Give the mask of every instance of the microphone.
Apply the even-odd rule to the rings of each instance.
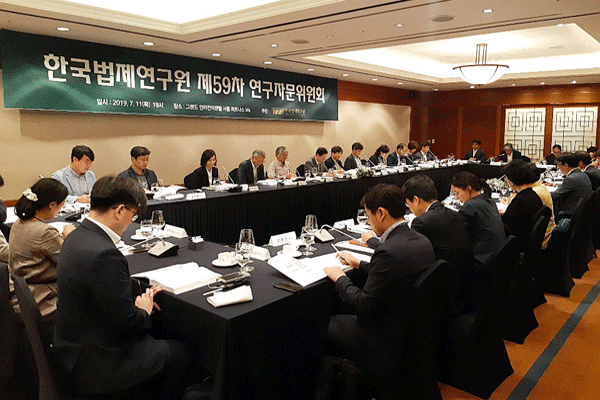
[[[369,159],[371,158],[367,158],[366,155],[365,156],[363,152],[361,152],[361,156],[362,154],[372,166],[375,167],[375,164]]]
[[[430,153],[434,156],[435,160],[438,160],[438,157],[430,150],[427,152]]]
[[[326,228],[331,229],[348,237],[352,239],[356,239],[356,238],[342,231],[327,224],[325,224],[321,226],[321,229]]]
[[[221,166],[222,166],[230,180],[230,183],[235,184],[235,182],[232,178],[227,169],[220,160],[218,161]]]

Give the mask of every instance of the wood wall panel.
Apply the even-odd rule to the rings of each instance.
[[[459,144],[459,149],[457,155],[463,156],[465,152],[471,148],[472,140],[477,139],[482,140],[482,149],[488,154],[497,154],[496,128],[497,118],[497,107],[493,106],[468,106],[463,108],[462,133],[462,139]]]
[[[444,158],[449,154],[456,153],[456,144],[458,140],[459,109],[455,107],[429,107],[427,138],[429,140],[435,139],[435,143],[430,149],[440,158]],[[457,158],[460,155],[456,154]]]

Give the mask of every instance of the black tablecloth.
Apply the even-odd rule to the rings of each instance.
[[[355,218],[360,200],[368,188],[380,183],[391,183],[401,186],[407,179],[421,172],[431,177],[436,183],[439,200],[448,196],[450,188],[450,181],[453,175],[460,171],[470,171],[483,178],[492,178],[501,176],[501,167],[470,163],[464,165],[398,173],[377,177],[357,179],[337,179],[333,182],[325,183],[310,183],[306,186],[274,187],[270,186],[260,186],[259,192],[218,193],[207,191],[207,198],[193,201],[173,201],[167,202],[149,201],[148,216],[154,210],[162,209],[168,224],[184,227],[189,235],[194,236],[200,235],[206,239],[214,242],[232,244],[237,243],[240,230],[246,228],[253,228],[256,244],[266,244],[272,235],[292,231],[299,234],[306,214],[316,214],[319,225],[331,224],[339,220]]]

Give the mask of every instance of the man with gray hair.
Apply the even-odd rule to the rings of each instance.
[[[257,181],[266,179],[263,164],[266,157],[266,153],[262,150],[254,150],[251,159],[246,160],[239,164],[238,171],[238,184],[255,184]]]
[[[288,149],[284,146],[280,146],[276,148],[275,155],[276,159],[271,162],[268,167],[267,172],[268,178],[284,177],[287,179],[294,177],[293,170],[291,164],[287,161],[288,153]]]

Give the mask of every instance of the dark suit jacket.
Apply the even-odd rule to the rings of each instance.
[[[158,181],[157,175],[151,170],[147,169],[143,172],[144,177],[145,176],[148,183],[148,189],[150,189],[152,184],[157,183]],[[137,182],[138,181],[137,176],[138,176],[134,169],[130,166],[128,169],[122,172],[117,176],[121,177],[130,178],[136,181]]]
[[[381,163],[386,164],[386,160],[381,156],[375,157],[377,156],[373,155],[369,158],[369,165],[374,166],[376,166],[380,164]]]
[[[238,184],[252,184],[257,183],[254,181],[253,166],[251,159],[249,159],[239,164],[238,171]],[[266,179],[264,171],[264,166],[262,163],[257,169],[257,181]]]
[[[201,166],[188,175],[184,179],[184,184],[186,188],[191,189],[198,189],[198,188],[210,186],[209,181],[208,174],[206,168]],[[217,167],[212,167],[211,174],[214,180],[219,178],[218,171]]]
[[[551,192],[555,210],[554,211],[557,221],[564,218],[571,218],[571,217],[580,198],[586,200],[592,195],[592,189],[591,182],[587,174],[576,168],[564,178],[563,182],[556,191]]]
[[[387,165],[390,166],[397,166],[402,163],[403,159],[406,164],[412,164],[412,160],[409,161],[408,157],[403,155],[400,155],[395,151],[388,155],[387,160]],[[400,158],[400,162],[398,161]]]
[[[312,158],[306,161],[305,164],[305,170],[306,172],[307,168],[311,168],[313,172],[320,173],[327,172],[327,168],[324,163],[320,163],[315,159],[317,158],[313,157]]]
[[[513,150],[513,160],[520,159],[522,159],[522,156],[520,152],[516,150]],[[503,151],[498,157],[499,161],[506,162],[507,162],[507,154]]]
[[[58,264],[58,290],[60,294],[54,337],[54,346],[57,355],[69,372],[77,390],[86,393],[105,393],[121,390],[144,381],[159,371],[164,366],[164,356],[159,355],[156,341],[147,333],[151,326],[150,315],[134,305],[128,262],[104,231],[90,220],[84,220],[79,227],[65,239]]]
[[[554,155],[553,152],[545,157],[548,165],[557,165],[557,159]]]
[[[331,157],[330,157],[326,159],[324,163],[328,169],[334,168],[334,165],[337,166],[336,169],[344,169],[344,168],[340,160],[335,160]]]
[[[402,224],[394,229],[383,243],[375,251],[369,263],[361,262],[360,269],[368,274],[362,288],[357,286],[347,277],[340,277],[336,283],[336,290],[340,295],[357,313],[356,331],[357,335],[357,360],[363,371],[380,376],[388,376],[394,373],[404,354],[410,321],[408,319],[410,314],[409,301],[415,281],[434,261],[434,252],[430,241],[419,233],[408,228],[407,224]]]
[[[415,162],[416,161],[420,159],[424,161],[433,161],[435,160],[435,156],[430,152],[425,155],[420,151],[418,151],[414,153],[412,158]]]
[[[525,251],[529,241],[529,236],[534,222],[533,218],[538,211],[544,206],[539,196],[530,188],[526,188],[518,193],[512,200],[502,217],[506,235],[512,235],[516,237],[519,243],[521,252]]]
[[[480,147],[477,152],[475,156],[476,161],[484,162],[487,160],[487,156],[485,152]],[[473,157],[473,151],[472,149],[468,151],[467,151],[464,156],[463,158],[464,160],[468,160]]]
[[[475,265],[476,269],[480,269],[485,262],[502,243],[506,237],[502,220],[494,201],[484,193],[464,203],[459,212],[462,216],[469,235],[469,240],[472,247],[475,260]]]
[[[584,172],[586,173],[591,182],[592,187],[592,191],[595,191],[599,186],[600,188],[600,170],[592,166],[589,166]],[[0,220],[1,222],[1,218],[0,216]]]
[[[0,223],[2,223],[6,221],[7,215],[7,208],[4,203],[0,199]]]
[[[356,161],[353,155],[351,153],[346,159],[344,163],[344,169],[346,170],[355,169],[361,167],[361,165],[358,165],[357,167]],[[363,163],[364,165],[364,161],[360,161]]]

